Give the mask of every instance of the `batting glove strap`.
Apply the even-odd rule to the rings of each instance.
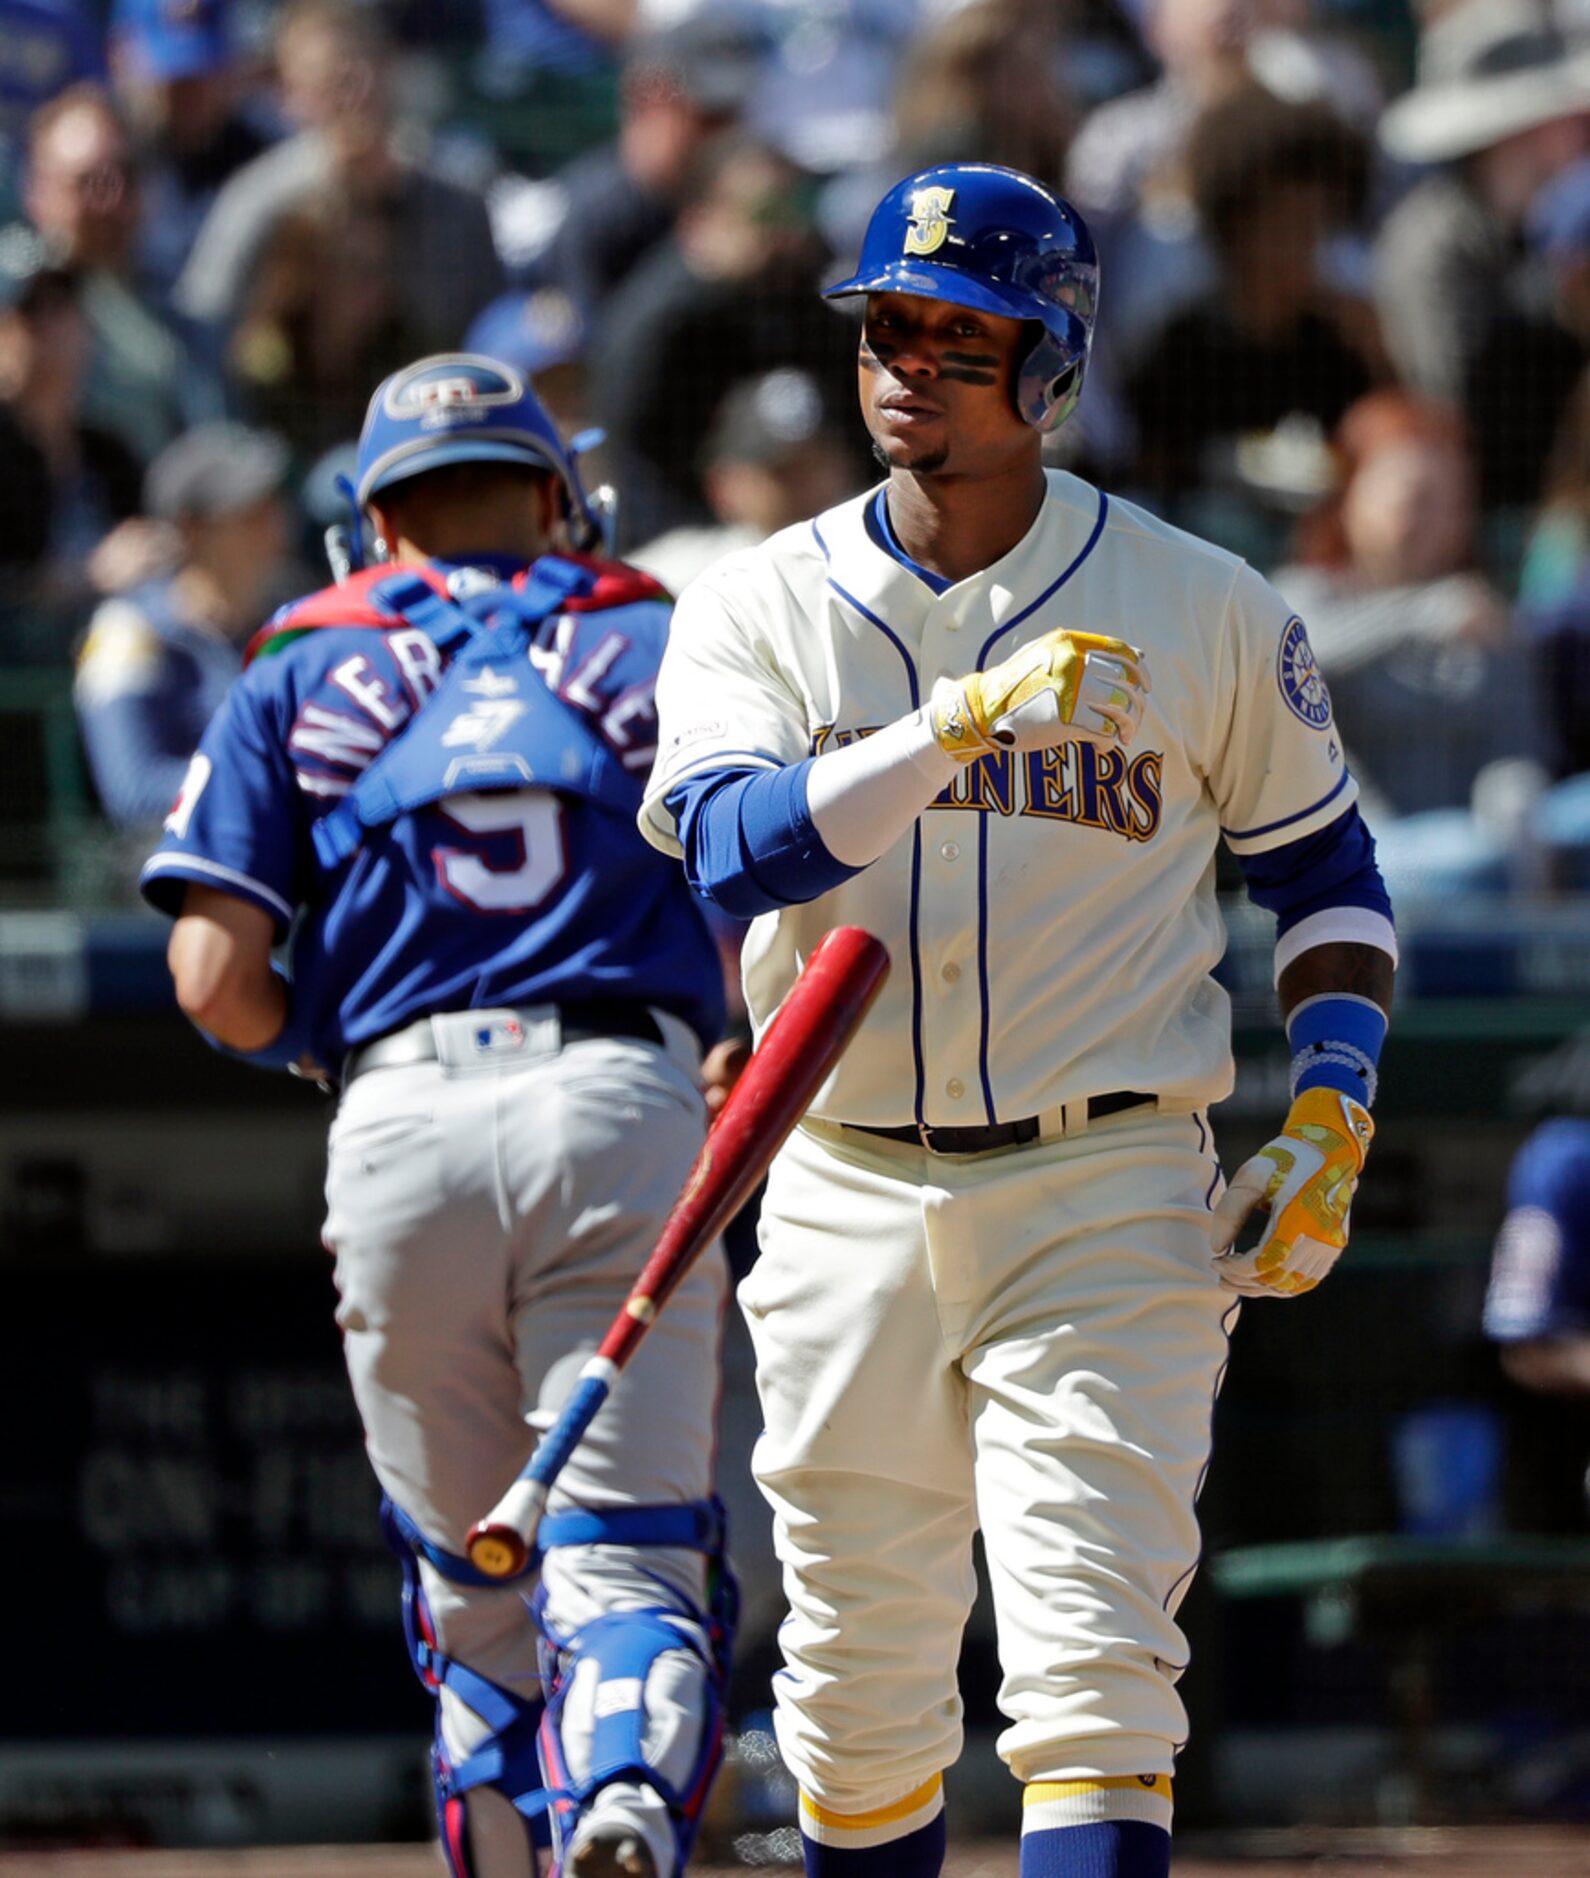
[[[1350,1206],[1375,1128],[1366,1107],[1338,1090],[1317,1086],[1295,1099],[1282,1131],[1239,1169],[1212,1215],[1211,1238],[1220,1282],[1245,1297],[1292,1297],[1313,1289],[1328,1274],[1348,1242]],[[1253,1251],[1238,1254],[1232,1249],[1246,1219],[1259,1208],[1270,1215],[1264,1237]]]
[[[929,716],[936,741],[950,756],[967,763],[994,751],[1047,748],[1072,736],[1098,742],[1131,743],[1140,724],[1148,682],[1141,652],[1126,643],[1106,636],[1056,629],[1027,645],[990,670],[937,681],[930,698]]]

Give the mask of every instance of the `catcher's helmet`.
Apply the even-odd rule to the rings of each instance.
[[[898,183],[882,200],[869,221],[855,274],[825,291],[829,299],[888,291],[919,296],[1037,323],[1039,330],[1018,369],[1015,399],[1020,416],[1040,431],[1054,430],[1076,408],[1091,342],[1098,276],[1097,256],[1087,225],[1070,205],[1022,172],[990,164],[962,163],[931,167]]]
[[[355,498],[361,511],[374,495],[402,481],[454,463],[485,460],[515,463],[554,473],[564,485],[574,546],[585,547],[601,533],[577,471],[574,449],[564,445],[552,421],[518,369],[479,353],[429,355],[388,377],[377,387],[368,407],[358,447]]]

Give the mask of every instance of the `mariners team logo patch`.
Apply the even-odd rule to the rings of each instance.
[[[1285,701],[1294,714],[1311,727],[1322,731],[1332,722],[1332,708],[1328,688],[1315,659],[1302,620],[1293,615],[1283,634],[1278,655],[1278,680]]]
[[[911,199],[911,210],[902,252],[912,255],[924,256],[936,252],[946,241],[952,221],[951,212],[956,192],[953,188],[933,186],[915,191]]]

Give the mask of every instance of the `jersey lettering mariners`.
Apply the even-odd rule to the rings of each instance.
[[[1137,741],[1125,751],[1069,742],[1032,755],[996,756],[968,766],[882,859],[815,902],[758,918],[742,955],[752,1020],[765,1025],[823,929],[853,922],[883,937],[895,967],[868,1024],[869,1047],[849,1052],[813,1112],[869,1125],[973,1125],[1014,1119],[1093,1094],[1135,1088],[1193,1108],[1222,1098],[1232,1084],[1228,999],[1210,975],[1226,943],[1213,888],[1217,841],[1254,855],[1328,827],[1357,797],[1304,628],[1273,589],[1239,560],[1061,472],[1048,472],[1048,497],[1027,536],[990,569],[937,591],[879,544],[865,523],[870,493],[723,561],[689,587],[678,605],[659,689],[660,749],[641,819],[649,840],[680,852],[667,795],[685,776],[731,765],[786,765],[891,723],[923,704],[937,678],[989,667],[1056,626],[1114,635],[1147,651],[1153,686]]]
[[[665,605],[647,604],[549,620],[530,656],[548,687],[589,722],[631,782],[628,804],[550,788],[464,789],[367,831],[354,853],[329,873],[317,863],[310,825],[345,799],[356,780],[438,690],[445,664],[429,635],[409,625],[317,626],[252,664],[208,727],[141,883],[148,899],[175,914],[190,881],[217,887],[268,912],[281,939],[292,931],[293,996],[318,1059],[334,1066],[348,1048],[399,1027],[421,1013],[596,997],[634,999],[674,1012],[711,1044],[721,1029],[721,981],[715,946],[679,871],[646,848],[633,824],[654,731],[649,693],[668,618]],[[439,741],[451,760],[491,749],[503,736],[505,686],[486,664]]]

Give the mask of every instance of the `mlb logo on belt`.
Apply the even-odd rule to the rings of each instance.
[[[518,1050],[523,1046],[525,1039],[524,1025],[516,1018],[509,1017],[489,1020],[477,1026],[472,1033],[472,1043],[477,1055],[487,1055]]]

